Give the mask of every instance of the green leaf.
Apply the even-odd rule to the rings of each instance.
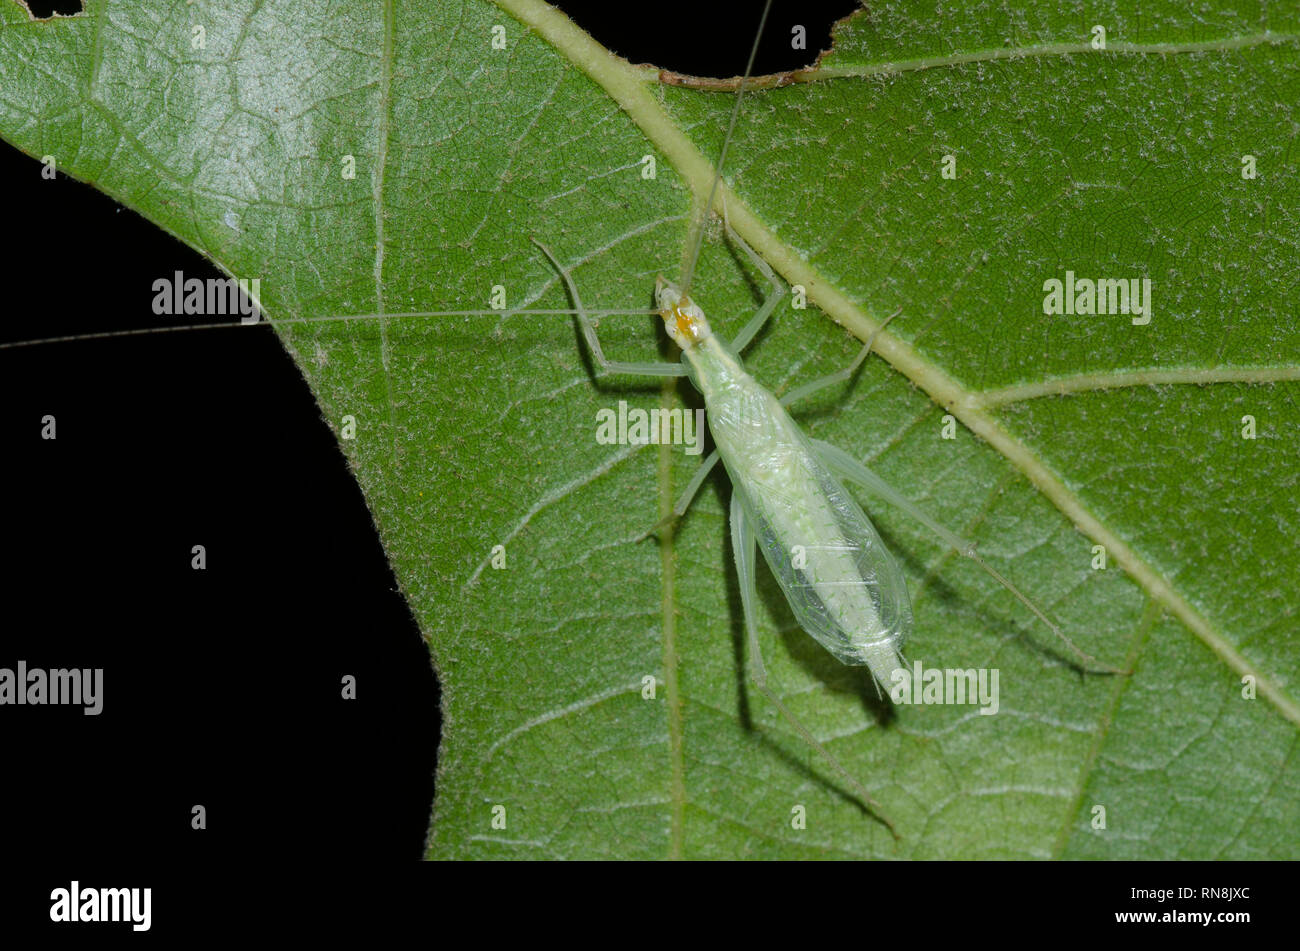
[[[1083,677],[1059,643],[996,584],[901,515],[862,496],[908,577],[917,621],[907,657],[931,667],[999,669],[1000,710],[882,703],[864,671],[842,667],[798,629],[766,569],[760,575],[763,644],[773,686],[898,822],[897,844],[745,682],[740,610],[725,525],[726,479],[712,478],[668,547],[633,539],[657,521],[698,460],[676,448],[600,446],[595,417],[600,408],[699,405],[693,392],[620,379],[596,383],[569,318],[522,314],[287,324],[281,331],[333,424],[355,416],[359,435],[343,442],[443,680],[445,716],[431,857],[1297,857],[1297,533],[1297,181],[1300,15],[1248,0],[1190,14],[1180,2],[1099,8],[1085,20],[1065,1],[1045,4],[874,4],[838,29],[836,51],[799,83],[749,92],[731,150],[727,212],[737,231],[817,306],[781,310],[747,357],[755,376],[778,392],[848,364],[879,317],[902,308],[852,388],[822,392],[798,412],[809,432],[862,458],[946,525],[977,538],[986,557],[1050,612],[1082,649],[1133,674]],[[532,0],[364,4],[100,2],[83,17],[34,24],[16,2],[0,0],[0,135],[130,205],[237,276],[261,278],[263,307],[273,319],[485,308],[496,284],[513,308],[570,306],[531,235],[553,247],[592,308],[648,308],[656,272],[678,273],[694,200],[704,200],[732,95],[659,85],[655,70],[629,68]],[[713,230],[693,286],[715,326],[734,333],[757,305],[764,283]],[[1150,277],[1153,316],[1044,314],[1045,280]],[[615,359],[672,357],[652,317],[607,317],[600,333]],[[1093,24],[1106,26],[1107,50],[1090,49]],[[496,544],[505,545],[506,570],[487,564]],[[507,49],[491,49],[493,25],[505,27]],[[505,805],[506,829],[492,828],[492,806]],[[1259,176],[1243,179],[1243,155],[1254,155]]]

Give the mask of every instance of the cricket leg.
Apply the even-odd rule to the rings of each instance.
[[[780,402],[783,406],[788,406],[814,393],[831,386],[850,380],[870,353],[876,337],[901,311],[901,306],[876,327],[855,360],[847,367],[798,387],[781,397]]]
[[[662,519],[633,541],[641,541],[673,523],[684,515],[705,479],[716,465],[720,458],[716,448],[700,463],[675,503],[671,514]]]
[[[812,440],[821,459],[835,475],[866,488],[923,524],[960,554],[971,559],[1021,602],[1064,643],[1067,648],[1087,665],[1099,668],[1093,672],[1124,674],[1128,672],[1102,663],[1074,645],[1065,634],[1039,607],[1004,576],[984,560],[977,551],[975,542],[961,537],[941,525],[891,486],[882,478],[843,450],[824,441]]]
[[[621,374],[657,377],[680,377],[686,374],[686,368],[680,363],[657,362],[633,363],[610,361],[605,357],[594,325],[585,311],[576,287],[571,277],[547,246],[532,238],[533,243],[539,247],[559,273],[577,310],[577,318],[588,347],[599,368],[598,376]]]
[[[724,225],[727,235],[740,247],[750,260],[769,282],[772,288],[757,311],[732,342],[732,349],[737,353],[743,351],[762,328],[786,293],[786,288],[767,263],[732,229],[724,213]]]

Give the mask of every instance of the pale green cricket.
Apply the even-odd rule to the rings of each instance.
[[[733,486],[729,520],[747,636],[750,679],[810,745],[839,771],[896,838],[895,826],[868,792],[789,710],[769,687],[757,636],[755,550],[760,547],[800,626],[845,665],[868,667],[878,685],[888,694],[913,624],[910,600],[902,572],[868,517],[840,480],[860,484],[919,520],[964,556],[970,557],[1035,613],[1075,654],[1092,663],[1035,604],[977,554],[975,544],[942,527],[859,461],[831,444],[808,438],[785,408],[818,390],[849,380],[872,349],[870,339],[850,367],[796,388],[778,399],[746,372],[739,354],[753,340],[785,294],[785,288],[767,264],[728,226],[727,232],[774,287],[762,305],[729,345],[714,333],[701,308],[677,286],[659,276],[655,298],[667,333],[682,350],[681,363],[626,363],[607,360],[573,279],[547,246],[534,240],[559,272],[572,299],[584,338],[600,373],[688,378],[702,394],[715,449],[700,464],[674,506],[674,518],[683,515],[709,472],[721,459]]]
[[[749,674],[755,686],[808,743],[837,770],[897,839],[895,825],[864,786],[823,746],[770,689],[757,635],[755,549],[760,548],[799,625],[844,665],[867,667],[886,695],[903,663],[901,649],[912,631],[912,612],[904,575],[865,513],[840,480],[859,484],[916,518],[961,554],[972,559],[1031,610],[1083,661],[1093,664],[1035,604],[977,554],[975,544],[941,526],[856,459],[835,446],[807,437],[785,407],[827,387],[849,381],[871,351],[874,333],[850,367],[796,388],[779,399],[747,373],[739,356],[773,313],[787,290],[766,262],[731,229],[723,210],[726,233],[773,287],[759,308],[729,345],[717,336],[688,290],[705,232],[699,224],[681,288],[659,276],[655,301],[667,333],[681,349],[681,363],[627,363],[608,360],[570,274],[547,246],[533,239],[562,277],[587,346],[598,367],[598,373],[688,378],[702,395],[715,448],[694,473],[674,506],[673,518],[681,518],[712,468],[721,460],[733,484],[729,521],[747,635]],[[764,9],[746,73],[742,77],[704,215],[713,207],[727,151],[771,1]],[[877,334],[898,312],[876,327]]]

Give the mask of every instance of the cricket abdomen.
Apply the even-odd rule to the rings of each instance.
[[[908,594],[901,572],[865,513],[817,456],[811,444],[775,398],[743,370],[738,361],[722,348],[706,344],[689,352],[695,379],[705,398],[711,432],[745,512],[754,527],[756,539],[800,626],[844,664],[868,667],[887,691],[892,673],[901,663],[898,652],[910,631],[912,617]]]

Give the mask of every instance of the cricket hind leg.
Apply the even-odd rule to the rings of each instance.
[[[658,377],[680,377],[686,374],[686,368],[680,363],[654,362],[637,363],[610,361],[605,357],[595,327],[582,304],[577,288],[571,277],[549,248],[535,238],[531,238],[534,244],[543,252],[560,275],[574,304],[580,328],[592,356],[599,368],[598,376],[618,374]]]
[[[1083,663],[1087,672],[1127,675],[1128,671],[1102,663],[1076,646],[1064,632],[1030,599],[1008,579],[984,560],[978,552],[974,541],[959,536],[940,524],[891,486],[882,478],[842,449],[824,441],[812,440],[820,458],[835,475],[867,489],[920,522],[960,554],[971,559],[1023,604]]]
[[[856,780],[834,755],[829,752],[793,714],[768,686],[766,668],[762,658],[757,632],[756,611],[757,592],[756,583],[756,537],[737,496],[733,493],[730,510],[730,528],[747,638],[749,675],[753,684],[772,704],[807,744],[819,753],[840,775],[876,819],[885,825],[895,840],[901,839],[893,822],[861,783]]]

